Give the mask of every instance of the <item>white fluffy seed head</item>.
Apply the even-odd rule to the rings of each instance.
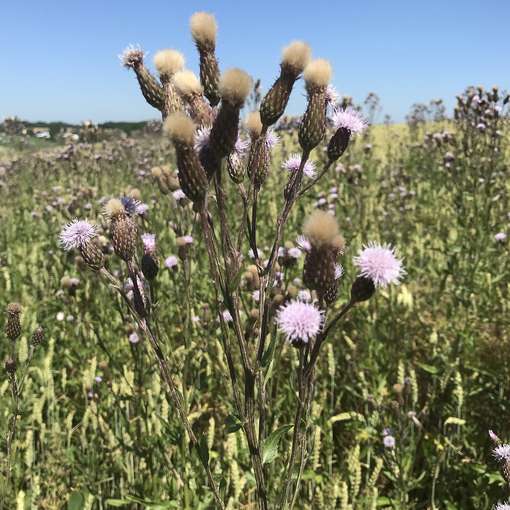
[[[338,224],[334,216],[324,211],[319,210],[315,210],[306,221],[303,227],[303,232],[307,239],[309,239],[312,245],[319,247],[327,244],[343,251],[344,245],[344,241],[342,237],[339,233],[339,229]]]
[[[111,198],[106,204],[104,208],[105,214],[110,217],[112,218],[120,215],[125,213],[125,209],[121,201],[115,198]]]
[[[215,17],[211,14],[204,12],[197,12],[190,17],[190,25],[192,36],[197,44],[214,45],[216,40],[217,24]]]
[[[176,73],[173,78],[173,83],[178,92],[185,97],[194,94],[198,94],[202,93],[202,87],[198,78],[192,71],[188,70],[183,70]]]
[[[305,42],[299,41],[294,41],[283,49],[282,54],[282,64],[293,68],[297,72],[302,72],[309,63],[311,59],[311,48]]]
[[[332,69],[330,64],[327,60],[323,59],[317,59],[312,61],[305,67],[304,72],[304,78],[308,86],[322,87],[326,87],[329,83],[331,78],[332,73]]]
[[[242,70],[237,68],[233,68],[228,70],[221,75],[219,86],[219,91],[222,99],[235,104],[243,104],[251,89],[252,83],[251,77],[247,73]]]
[[[156,68],[160,75],[168,76],[168,77],[172,76],[177,72],[183,69],[185,61],[184,56],[179,51],[171,49],[165,49],[157,52],[154,57],[154,64]]]
[[[187,115],[182,112],[177,112],[168,116],[164,124],[164,130],[168,133],[172,140],[188,144],[194,144],[194,139],[196,127],[194,123]]]
[[[259,110],[249,113],[246,118],[245,125],[250,134],[253,138],[257,138],[260,136],[262,129],[262,124]]]

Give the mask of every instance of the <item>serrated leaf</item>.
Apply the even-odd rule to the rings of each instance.
[[[278,454],[278,447],[281,439],[286,432],[293,428],[293,425],[284,425],[273,432],[263,441],[262,446],[262,464],[268,464],[275,460]]]

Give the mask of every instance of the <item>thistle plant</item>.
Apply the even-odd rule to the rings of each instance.
[[[162,166],[151,170],[161,194],[177,201],[197,240],[205,246],[215,300],[209,304],[219,322],[219,337],[231,385],[231,423],[240,431],[249,451],[247,462],[255,480],[255,498],[259,509],[298,507],[304,471],[312,456],[314,466],[319,461],[308,445],[320,450],[320,436],[311,424],[317,364],[329,339],[337,337],[348,312],[374,295],[378,288],[398,283],[405,273],[393,247],[369,242],[352,261],[358,272],[352,276],[351,291],[345,291],[347,241],[349,234],[329,212],[314,211],[304,220],[297,246],[285,241],[289,220],[300,200],[323,177],[346,150],[352,137],[367,125],[355,110],[331,108],[335,98],[330,86],[333,66],[323,58],[312,59],[310,46],[300,40],[284,48],[278,77],[261,102],[259,111],[249,112],[243,122],[244,108],[253,84],[246,71],[236,68],[220,71],[216,51],[217,24],[212,14],[195,13],[190,20],[191,32],[200,57],[200,80],[184,68],[184,57],[174,49],[156,53],[155,60],[159,81],[146,69],[140,48],[129,47],[122,56],[123,64],[134,71],[146,101],[161,112],[165,131],[174,146],[178,178]],[[61,244],[67,250],[78,250],[86,264],[122,299],[130,317],[147,342],[165,388],[166,394],[201,462],[217,508],[227,507],[219,477],[209,453],[210,435],[195,432],[189,416],[185,375],[172,370],[172,356],[165,347],[166,334],[157,320],[163,303],[159,297],[159,266],[155,234],[143,233],[137,202],[133,197],[108,200],[103,219],[117,260],[115,272],[96,244],[99,229],[84,220],[75,220],[62,229]],[[265,193],[276,136],[272,128],[283,115],[295,84],[302,76],[307,92],[306,107],[298,128],[298,140],[301,151],[284,160],[284,170],[273,179],[279,182],[281,199],[269,243],[268,258],[264,258],[259,231],[261,227],[257,212]],[[271,379],[280,370],[285,356],[296,356],[295,397],[288,402],[294,409],[294,421],[274,429],[277,419],[271,412],[273,401],[279,397]],[[190,300],[189,276],[192,266],[190,251],[195,237],[181,231],[177,240],[178,257],[168,257],[163,265],[174,272],[182,261]],[[296,294],[286,277],[285,268],[294,266],[304,252],[302,291]],[[286,457],[281,457],[283,473],[276,485],[270,467],[291,430]],[[243,290],[247,281],[258,304],[247,311]],[[310,156],[315,150],[324,150],[328,158],[320,171]],[[237,480],[241,465],[232,455],[231,471]],[[184,334],[190,336],[189,309]],[[238,499],[241,495],[239,482],[233,490]],[[248,265],[245,253],[250,252],[254,262]],[[240,198],[233,205],[232,196]]]

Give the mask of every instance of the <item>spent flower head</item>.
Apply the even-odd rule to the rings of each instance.
[[[73,248],[80,248],[92,239],[97,235],[96,227],[87,221],[75,219],[66,225],[62,230],[59,236],[60,243],[67,252]]]
[[[389,245],[380,245],[370,241],[354,259],[354,263],[360,270],[359,275],[371,279],[374,283],[376,287],[385,287],[389,284],[398,284],[405,273],[405,271],[402,265],[402,261],[395,256],[395,249]]]
[[[322,327],[325,313],[312,304],[297,300],[293,300],[279,308],[276,319],[277,326],[284,334],[290,343],[298,342],[307,343],[319,333]]]
[[[118,58],[121,60],[122,65],[128,68],[133,68],[137,65],[143,62],[143,57],[144,59],[145,54],[139,45],[129,44]]]
[[[348,129],[352,133],[360,133],[365,130],[367,126],[367,122],[361,115],[358,111],[351,107],[348,107],[344,109],[338,109],[333,113],[332,118],[333,124],[335,129],[344,128]]]

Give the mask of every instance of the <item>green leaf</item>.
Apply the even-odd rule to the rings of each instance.
[[[286,432],[293,428],[293,425],[284,425],[273,432],[263,441],[262,446],[262,464],[268,464],[275,460],[278,454],[278,447],[281,439]]]
[[[127,499],[108,499],[107,498],[106,503],[108,506],[117,507],[121,507],[129,504],[133,501],[131,501]]]
[[[85,505],[85,498],[83,494],[79,492],[73,492],[70,496],[67,505],[67,510],[83,510],[83,509]]]
[[[226,432],[229,434],[233,433],[240,429],[242,427],[242,423],[238,416],[235,415],[235,414],[231,414],[227,416],[225,423]]]
[[[208,465],[209,461],[209,452],[207,442],[207,438],[203,435],[202,435],[197,446],[199,456],[204,466]]]
[[[433,375],[438,373],[438,369],[435,367],[434,366],[423,363],[417,363],[417,367],[418,366],[425,371]]]
[[[352,420],[356,419],[361,421],[365,420],[364,419],[363,415],[353,411],[349,411],[351,412],[345,412],[335,415],[330,418],[330,423],[335,423],[335,422]]]

